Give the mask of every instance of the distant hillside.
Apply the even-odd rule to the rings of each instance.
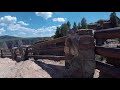
[[[0,36],[0,48],[8,48],[17,47],[21,45],[31,45],[35,43],[35,42],[47,40],[51,40],[53,38],[49,37],[41,37],[27,38],[17,37],[5,35],[6,36]]]
[[[18,39],[20,39],[20,37],[11,36],[5,35],[4,36],[0,36],[0,42],[11,40]]]

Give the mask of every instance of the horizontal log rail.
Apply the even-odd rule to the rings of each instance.
[[[109,58],[115,58],[120,59],[120,48],[112,48],[104,47],[96,46],[95,49],[95,53],[102,56]]]
[[[63,51],[64,53],[64,47],[56,47],[54,48],[42,49],[28,50],[29,53],[40,52],[58,52]]]
[[[100,62],[101,61],[96,61],[96,68],[99,69],[101,73],[106,74],[114,78],[120,78],[120,68],[116,68],[115,66],[104,63]]]
[[[116,27],[118,28],[112,28],[99,30],[94,32],[94,35],[95,39],[107,39],[120,38],[120,27]]]
[[[36,47],[34,48],[45,45],[57,44],[55,43],[65,42],[66,36],[64,37],[58,38],[53,40],[41,42],[41,43],[34,44],[28,47],[31,48],[32,46],[32,48]]]
[[[47,55],[28,55],[29,58],[33,58],[44,59],[55,60],[56,61],[65,60],[65,56],[59,56]]]
[[[12,55],[3,55],[3,57],[12,57]]]

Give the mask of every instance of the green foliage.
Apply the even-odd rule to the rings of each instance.
[[[59,27],[57,27],[57,30],[56,30],[54,38],[57,38],[61,37],[61,33],[60,32],[61,28]]]
[[[70,21],[68,21],[67,24],[67,25],[70,30],[71,26]]]
[[[77,30],[78,29],[77,26],[76,22],[74,22],[73,27],[74,30]]]
[[[68,25],[65,23],[61,25],[61,34],[62,36],[66,36],[67,32],[69,29]]]
[[[117,27],[118,26],[117,17],[115,12],[114,12],[110,14],[110,22],[112,26],[113,27]]]
[[[104,22],[105,21],[101,19],[96,22],[99,24],[103,24]]]
[[[54,38],[58,38],[61,37],[66,36],[68,31],[70,30],[71,26],[70,22],[68,20],[68,22],[63,24],[59,27],[57,27],[54,37]]]
[[[80,29],[81,29],[81,24],[79,22],[77,28]]]
[[[100,25],[101,29],[105,28],[103,27],[104,23],[104,20],[101,19],[96,22]]]
[[[83,29],[87,29],[87,23],[85,18],[82,18],[81,23],[81,28]]]

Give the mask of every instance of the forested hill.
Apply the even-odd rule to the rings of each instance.
[[[35,37],[31,38],[33,37],[29,38],[25,38],[12,36],[4,35],[5,36],[0,36],[0,48],[8,48],[17,47],[21,45],[31,45],[38,41],[50,40],[53,38],[49,37]]]

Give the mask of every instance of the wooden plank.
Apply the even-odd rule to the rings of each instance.
[[[44,50],[40,49],[32,50],[28,50],[29,53],[40,52],[58,52],[63,51],[64,53],[64,47],[55,47],[55,48],[43,49]]]
[[[41,42],[36,44],[34,44],[30,46],[29,47],[29,48],[34,47],[32,48],[36,47],[34,48],[45,45],[49,45],[62,42],[65,42],[65,40],[67,36],[63,36],[65,37],[58,38],[53,40]]]
[[[95,48],[95,53],[104,57],[111,58],[115,58],[120,59],[120,48],[110,48],[97,46]]]
[[[4,59],[6,57],[11,58],[13,56],[11,55],[3,55]]]
[[[101,73],[106,74],[114,78],[120,78],[120,68],[116,68],[115,66],[103,63],[99,61],[96,61],[96,68],[100,70]]]
[[[1,56],[0,57],[3,58],[3,52],[4,51],[0,50]]]
[[[56,61],[65,60],[65,56],[59,56],[47,55],[29,55],[31,56],[28,55],[29,58],[33,58],[44,59],[55,60]]]
[[[99,30],[94,32],[94,35],[95,39],[103,39],[101,38],[106,39],[119,38],[120,38],[120,27],[116,27],[118,28],[112,28]]]

